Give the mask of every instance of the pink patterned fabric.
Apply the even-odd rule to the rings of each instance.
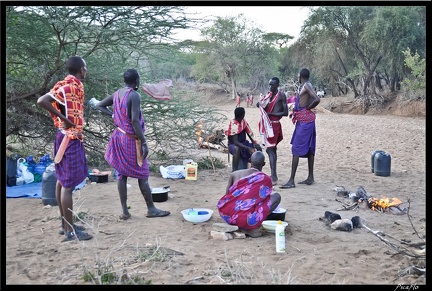
[[[224,221],[232,225],[236,225],[240,228],[247,229],[255,229],[261,226],[262,222],[266,219],[270,211],[271,204],[272,182],[270,177],[262,172],[258,171],[254,173],[238,180],[230,187],[229,192],[218,201],[217,206],[220,214]]]

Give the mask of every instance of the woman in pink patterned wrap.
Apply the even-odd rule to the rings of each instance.
[[[238,226],[241,231],[252,237],[257,237],[261,236],[260,227],[269,214],[274,211],[281,201],[281,197],[279,193],[272,193],[273,189],[271,177],[261,171],[265,163],[265,155],[260,151],[255,151],[251,157],[251,168],[234,171],[230,175],[225,195],[219,199],[217,206],[220,214],[226,223]]]

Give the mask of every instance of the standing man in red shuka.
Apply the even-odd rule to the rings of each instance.
[[[283,116],[288,116],[288,110],[285,92],[278,90],[279,84],[279,78],[274,77],[269,80],[269,92],[258,101],[257,106],[260,109],[261,117],[259,124],[259,128],[263,144],[266,146],[266,151],[269,157],[271,173],[271,177],[273,185],[277,184],[278,179],[276,167],[277,163],[277,145],[282,141],[283,137],[282,127],[280,121]]]
[[[80,56],[71,56],[66,63],[66,68],[69,73],[64,80],[57,82],[50,92],[42,96],[37,100],[37,104],[47,110],[50,114],[54,122],[54,126],[58,129],[54,144],[55,166],[57,180],[56,189],[56,198],[62,220],[61,227],[59,233],[65,236],[63,241],[74,240],[89,240],[93,236],[83,231],[86,229],[82,226],[73,224],[73,203],[72,194],[75,187],[85,180],[88,175],[88,169],[83,140],[84,110],[84,87],[81,80],[85,79],[87,71],[86,62]]]

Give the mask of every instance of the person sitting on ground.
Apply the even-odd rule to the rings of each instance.
[[[260,229],[262,222],[266,219],[268,215],[274,211],[281,202],[281,198],[280,194],[276,192],[272,193],[273,187],[271,177],[264,173],[262,169],[265,164],[265,155],[260,151],[255,151],[251,157],[251,168],[239,170],[231,173],[229,177],[226,193],[218,202],[217,206],[219,213],[225,222],[229,224],[238,226],[241,231],[252,237],[258,237],[262,235]]]
[[[246,169],[248,165],[250,157],[255,150],[262,151],[261,147],[254,138],[254,135],[249,125],[245,119],[245,109],[242,107],[237,107],[234,111],[235,118],[230,121],[228,128],[225,133],[228,139],[228,145],[229,153],[233,155],[232,167],[232,171],[235,171],[239,169]],[[251,142],[247,141],[247,136],[250,138]]]

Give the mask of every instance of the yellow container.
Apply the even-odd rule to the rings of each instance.
[[[187,164],[186,165],[185,169],[186,171],[186,175],[185,179],[188,180],[197,180],[197,170],[198,166],[196,162],[192,162]]]

